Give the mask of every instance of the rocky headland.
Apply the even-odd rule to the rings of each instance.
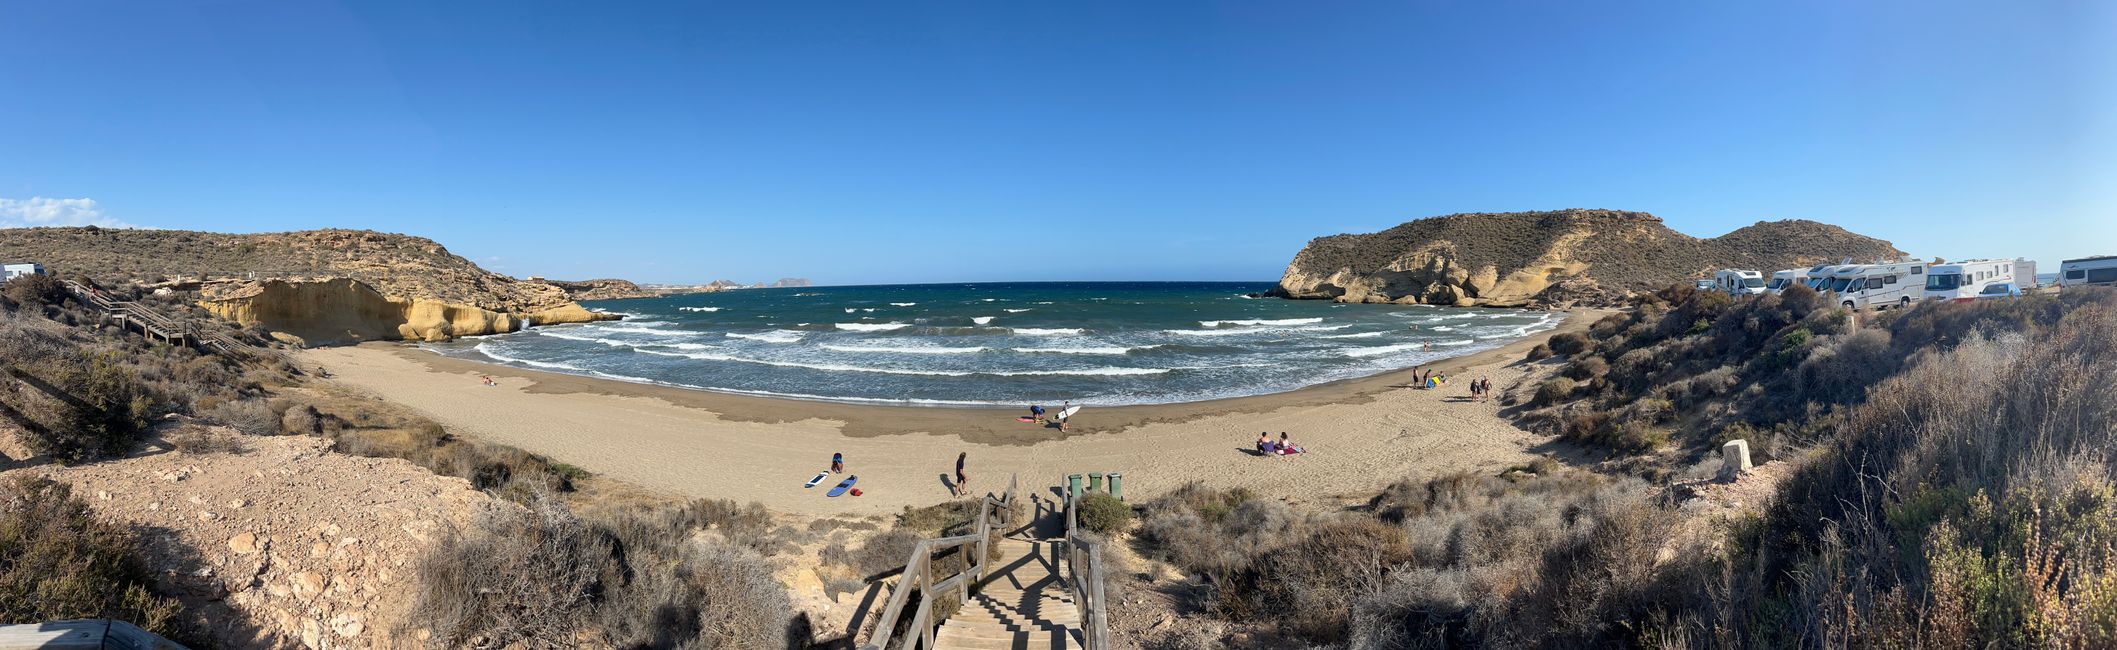
[[[1558,211],[1456,214],[1415,220],[1377,233],[1317,237],[1295,256],[1272,295],[1300,299],[1329,299],[1341,302],[1510,307],[1604,306],[1617,304],[1632,295],[1729,267],[1769,272],[1847,258],[1866,260],[1904,255],[1887,241],[1862,236],[1832,225],[1802,220],[1760,222],[1718,237],[1698,239],[1670,229],[1658,217],[1642,212],[1584,209]]]
[[[312,345],[391,339],[438,341],[455,337],[512,332],[531,325],[583,322],[618,318],[582,308],[568,288],[551,283],[526,281],[489,271],[426,238],[370,231],[333,229],[281,233],[231,234],[168,230],[121,230],[87,227],[0,230],[0,248],[13,257],[38,261],[62,276],[83,275],[101,282],[133,282],[198,293],[198,304],[215,315],[247,325],[261,325],[288,342]]]

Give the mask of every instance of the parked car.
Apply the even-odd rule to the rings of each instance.
[[[2020,296],[2021,292],[2018,286],[2011,282],[1989,284],[1980,291],[1975,300],[1985,300]]]
[[[1708,279],[1699,279],[1694,282],[1694,287],[1699,290],[1710,290],[1715,289],[1716,286],[1714,280]]]

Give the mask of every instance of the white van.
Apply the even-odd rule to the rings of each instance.
[[[1810,269],[1796,268],[1776,271],[1766,286],[1766,291],[1773,294],[1783,293],[1786,289],[1798,284],[1807,284],[1810,277]]]
[[[1890,307],[1908,307],[1923,297],[1926,262],[1891,262],[1889,263],[1844,265],[1831,268],[1826,277],[1817,283],[1819,291],[1826,292],[1833,302],[1854,310]]]
[[[1721,269],[1715,273],[1713,281],[1714,289],[1736,296],[1754,295],[1765,293],[1767,285],[1758,271],[1731,269]]]
[[[2063,261],[2060,267],[2058,283],[2061,290],[2082,286],[2110,286],[2117,285],[2117,256],[2099,256]]]
[[[2016,262],[2002,259],[1982,259],[1948,263],[1933,264],[1928,270],[1923,296],[1930,300],[1945,300],[1968,302],[1976,299],[1988,285],[2017,282],[2014,273]]]

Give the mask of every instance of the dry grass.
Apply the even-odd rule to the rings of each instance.
[[[96,519],[84,502],[72,496],[68,485],[31,477],[17,477],[0,484],[0,624],[22,624],[66,619],[111,617],[126,620],[152,632],[175,636],[180,606],[174,599],[154,595],[152,571],[142,563],[132,530]]]

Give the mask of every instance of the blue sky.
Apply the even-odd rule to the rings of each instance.
[[[1454,2],[704,3],[0,1],[0,224],[115,223],[231,232],[354,226],[428,236],[502,273],[675,282],[805,276],[826,283],[1084,279],[1273,280],[1307,239],[1445,213],[1595,207],[1652,211],[1683,232],[1710,237],[1761,219],[1806,218],[1839,224],[1921,255],[2060,258],[2117,251],[2117,2]]]

